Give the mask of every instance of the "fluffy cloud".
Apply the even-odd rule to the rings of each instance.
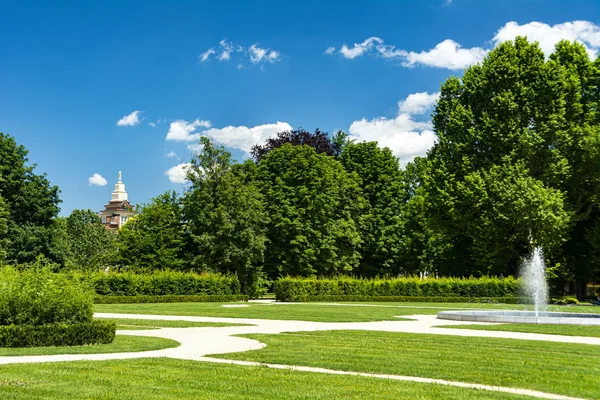
[[[173,152],[175,151],[170,151],[167,155],[166,153],[166,157],[169,158],[173,158],[177,157],[177,153]]]
[[[227,147],[239,149],[249,154],[252,146],[259,143],[263,143],[266,139],[273,136],[278,132],[292,130],[292,128],[288,123],[282,122],[278,122],[274,124],[266,124],[253,127],[241,126],[228,126],[220,129],[214,128],[206,130],[202,134],[207,136]]]
[[[88,179],[89,185],[103,186],[107,185],[107,180],[101,175],[97,173],[95,173],[90,177]]]
[[[354,47],[350,48],[345,44],[342,47],[339,52],[347,59],[353,59],[360,56],[374,48],[376,44],[383,45],[383,40],[377,37],[371,37],[360,43],[354,43]]]
[[[139,114],[142,112],[137,110],[135,111],[134,111],[128,115],[123,116],[121,119],[117,121],[117,125],[120,126],[132,126],[136,125],[140,123]]]
[[[551,26],[547,24],[539,22],[532,22],[521,25],[513,21],[506,24],[499,30],[493,38],[492,42],[495,46],[502,42],[513,39],[518,36],[526,36],[529,41],[535,41],[539,42],[540,47],[547,56],[552,53],[556,44],[561,40],[577,41],[581,43],[585,46],[590,57],[595,58],[600,48],[600,26],[588,21],[575,21],[558,24]]]
[[[430,94],[426,93],[414,93],[398,103],[399,110],[397,116],[393,119],[381,117],[370,120],[363,119],[353,122],[349,128],[350,138],[359,141],[377,141],[381,147],[389,147],[395,155],[400,158],[401,165],[405,165],[417,156],[424,156],[428,150],[438,140],[432,129],[431,122],[422,122],[415,120],[414,116],[425,113],[435,102],[439,96],[439,93]]]
[[[359,44],[355,43],[351,49],[345,43],[338,52],[347,59],[353,59],[360,56],[369,55],[389,59],[399,60],[404,67],[412,67],[420,65],[455,70],[459,70],[481,61],[491,49],[481,47],[463,48],[461,44],[449,39],[444,40],[431,49],[422,51],[409,51],[384,43],[383,38],[371,37]],[[526,36],[529,41],[538,41],[542,50],[547,55],[551,54],[556,44],[563,39],[580,42],[585,46],[591,58],[597,57],[600,47],[600,26],[588,21],[574,21],[551,26],[540,22],[532,22],[522,25],[515,22],[509,22],[499,29],[490,42],[493,48],[503,41],[512,40],[519,36]],[[334,54],[335,48],[330,46],[324,53],[328,55]]]
[[[193,133],[198,127],[208,128],[212,125],[209,123],[211,122],[197,119],[192,122],[188,122],[184,120],[178,120],[170,123],[170,127],[165,140],[182,141],[193,141],[198,140],[201,134],[197,133]]]
[[[223,39],[219,42],[219,46],[215,48],[211,48],[207,50],[199,56],[200,62],[206,62],[213,58],[215,58],[220,61],[229,61],[234,53],[239,53],[239,57],[236,57],[238,62],[238,69],[244,69],[243,63],[248,61],[252,64],[260,64],[261,66],[267,63],[274,63],[281,60],[281,55],[279,51],[260,47],[257,42],[246,48]]]
[[[165,175],[167,175],[170,181],[174,183],[178,183],[182,184],[187,182],[187,170],[191,163],[181,163],[177,165],[172,167],[165,171]]]

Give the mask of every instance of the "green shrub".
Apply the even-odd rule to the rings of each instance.
[[[59,323],[80,323],[92,321],[93,312],[93,292],[82,283],[73,280],[64,275],[53,273],[47,268],[30,268],[20,272],[10,267],[0,268],[0,326],[13,325],[30,325],[34,326]]]
[[[172,271],[159,271],[149,274],[119,273],[97,273],[87,276],[80,275],[79,279],[87,280],[98,295],[107,296],[159,296],[174,295],[178,296],[197,295],[236,295],[241,294],[241,286],[237,276],[208,273],[201,274]]]
[[[228,302],[247,301],[249,296],[243,295],[166,295],[164,296],[96,296],[94,300],[95,304],[111,304],[134,303],[168,303],[191,302]]]
[[[470,299],[475,298],[511,298],[517,296],[520,281],[511,277],[502,279],[485,277],[485,278],[436,278],[421,279],[416,277],[383,279],[364,279],[348,277],[330,278],[296,278],[286,277],[275,281],[275,292],[277,301],[310,301],[321,296],[360,296],[377,297],[381,296],[410,297],[435,297],[448,298],[457,297]]]
[[[505,304],[527,304],[531,302],[528,298],[520,297],[481,297],[477,298],[465,297],[452,297],[430,296],[377,296],[355,295],[318,295],[309,298],[307,301],[316,302],[351,302],[355,301],[368,302],[424,302],[447,303],[487,303],[496,304],[500,303]]]
[[[89,322],[75,323],[58,323],[42,325],[16,325],[0,326],[0,347],[27,347],[50,346],[69,346],[112,343],[115,337],[116,325],[114,321],[102,320],[93,320]]]

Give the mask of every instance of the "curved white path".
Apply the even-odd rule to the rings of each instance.
[[[96,313],[94,317],[107,318],[126,318],[156,320],[173,320],[199,322],[214,322],[252,324],[251,326],[213,327],[195,328],[167,328],[148,330],[123,330],[116,333],[125,335],[159,337],[176,340],[182,344],[178,347],[160,350],[124,353],[0,357],[0,364],[8,364],[88,360],[105,360],[164,357],[209,362],[243,365],[259,365],[274,368],[282,368],[323,373],[364,376],[397,380],[448,385],[459,387],[480,389],[548,399],[577,400],[581,399],[530,390],[407,376],[376,374],[331,370],[319,368],[261,363],[210,358],[205,355],[239,352],[263,348],[265,344],[256,340],[234,336],[246,334],[275,334],[287,332],[334,330],[361,330],[478,337],[485,337],[600,345],[600,338],[567,336],[511,332],[437,328],[433,326],[449,326],[481,323],[460,321],[438,320],[435,315],[421,315],[401,316],[415,320],[363,322],[318,322],[231,318],[181,316],[170,316],[139,314],[118,314]]]

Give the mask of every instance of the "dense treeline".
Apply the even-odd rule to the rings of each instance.
[[[549,57],[522,37],[493,49],[482,63],[469,67],[461,78],[452,77],[443,83],[433,114],[433,127],[439,139],[425,157],[417,157],[402,169],[390,150],[372,142],[353,142],[341,131],[331,137],[320,131],[285,131],[252,149],[253,159],[236,164],[230,153],[207,138],[201,138],[201,151],[193,157],[188,173],[189,184],[182,195],[170,191],[153,199],[114,236],[105,232],[94,212],[75,210],[68,218],[58,218],[58,189],[27,166],[26,151],[7,135],[0,136],[0,256],[8,263],[32,263],[40,253],[57,267],[95,270],[108,266],[118,270],[145,271],[164,269],[229,273],[238,275],[244,293],[257,294],[269,280],[288,275],[301,276],[351,275],[365,277],[429,274],[440,276],[507,276],[517,274],[522,258],[536,246],[543,246],[553,287],[562,289],[567,284],[582,297],[586,283],[600,278],[600,59],[591,60],[582,45],[563,41]]]

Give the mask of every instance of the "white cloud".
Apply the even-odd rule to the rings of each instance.
[[[194,154],[199,154],[202,150],[203,149],[203,145],[199,143],[194,143],[196,144],[191,144],[187,145],[188,150],[189,150]]]
[[[482,60],[489,51],[479,47],[467,48],[469,49],[462,48],[460,44],[449,39],[447,39],[438,44],[432,49],[428,51],[416,52],[402,52],[401,56],[404,60],[403,65],[408,67],[412,67],[416,65],[423,65],[441,68],[452,69],[463,69]]]
[[[177,157],[177,153],[173,152],[175,151],[170,151],[167,155],[166,153],[166,157],[169,158],[173,158]]]
[[[260,64],[261,68],[265,63],[274,63],[281,60],[281,54],[279,51],[260,47],[257,43],[253,44],[247,48],[233,43],[222,38],[217,48],[211,48],[202,53],[199,57],[202,62],[205,62],[214,57],[220,61],[229,61],[234,53],[240,53],[236,60],[238,63],[238,69],[243,69],[244,67],[243,62],[249,62],[252,64]]]
[[[440,94],[415,93],[398,102],[399,110],[397,116],[392,119],[381,117],[368,120],[364,118],[353,122],[349,128],[350,138],[359,141],[377,141],[381,147],[389,147],[395,156],[399,157],[401,164],[405,165],[417,156],[424,156],[429,149],[436,142],[437,137],[432,130],[431,122],[417,122],[413,116],[425,113],[435,102]]]
[[[292,130],[291,126],[284,122],[276,122],[278,123],[259,125],[254,127],[240,126],[228,126],[220,129],[214,128],[206,130],[201,134],[207,136],[227,147],[239,149],[249,155],[252,145],[263,143],[268,138],[273,136],[279,132]]]
[[[140,112],[142,111],[137,110],[135,111],[134,111],[128,115],[123,116],[121,119],[117,121],[117,125],[120,126],[132,126],[136,125],[140,123],[139,116]]]
[[[515,39],[518,36],[526,36],[529,41],[537,41],[547,57],[552,53],[556,44],[561,40],[577,41],[583,44],[591,58],[595,59],[600,49],[600,26],[588,21],[575,21],[558,24],[551,26],[547,24],[539,22],[532,22],[521,25],[513,21],[506,24],[498,31],[491,41],[495,46],[502,42]]]
[[[165,171],[165,175],[167,175],[170,181],[174,183],[178,183],[182,184],[187,181],[186,174],[187,176],[187,170],[191,163],[181,163],[172,167]]]
[[[154,128],[158,126],[153,122],[150,122],[149,125],[150,126]]]
[[[208,128],[212,125],[209,123],[211,122],[197,119],[192,122],[188,122],[184,120],[179,120],[171,122],[169,130],[166,137],[166,140],[181,141],[191,141],[198,140],[201,134],[197,133],[193,133],[198,127]]]
[[[327,55],[332,55],[335,51],[335,47],[329,47],[325,50],[324,54]]]
[[[353,59],[360,56],[369,51],[377,44],[382,44],[383,40],[377,37],[371,37],[360,43],[354,43],[354,48],[349,48],[345,43],[340,50],[340,52],[345,58],[349,59]]]
[[[97,173],[95,173],[90,177],[88,179],[89,185],[104,186],[107,184],[107,180],[101,175]]]

